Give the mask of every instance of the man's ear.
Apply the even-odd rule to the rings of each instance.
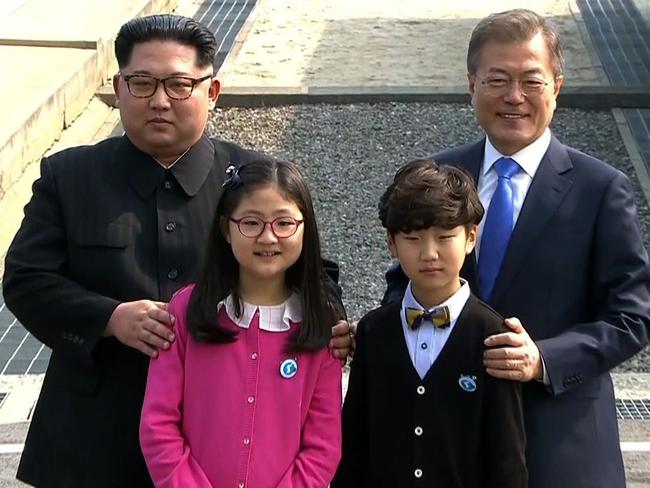
[[[564,82],[564,75],[560,75],[555,78],[554,87],[554,95],[555,97],[559,96],[559,94]]]
[[[387,233],[387,246],[392,258],[397,258],[397,251],[393,235],[388,230]]]
[[[476,80],[476,76],[477,75],[468,73],[467,75],[468,81],[468,87],[470,95],[471,105],[474,106],[475,86]]]
[[[208,93],[209,106],[210,110],[214,109],[217,100],[220,94],[221,86],[219,81],[215,77],[211,82]]]
[[[119,105],[119,90],[121,79],[120,75],[119,74],[115,74],[112,79],[112,84],[113,88],[116,98],[116,106]]]

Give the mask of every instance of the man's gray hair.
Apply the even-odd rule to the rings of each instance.
[[[554,26],[542,16],[530,10],[524,9],[515,9],[489,15],[480,21],[473,30],[469,44],[467,56],[467,69],[469,74],[475,74],[478,68],[481,50],[488,42],[493,41],[509,43],[522,43],[528,41],[541,32],[551,56],[553,73],[556,78],[564,74],[564,59],[559,35]]]

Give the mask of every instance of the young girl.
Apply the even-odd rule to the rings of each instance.
[[[326,348],[339,308],[327,301],[318,233],[309,189],[296,166],[285,162],[261,160],[228,169],[223,194],[219,201],[204,266],[198,282],[178,291],[168,309],[177,318],[174,327],[177,340],[150,365],[140,429],[141,445],[150,474],[157,487],[212,488],[327,488],[340,458],[341,365]]]

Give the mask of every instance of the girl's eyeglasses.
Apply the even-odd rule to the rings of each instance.
[[[275,237],[280,239],[292,237],[297,232],[298,228],[304,221],[289,217],[279,217],[271,221],[266,221],[254,216],[246,216],[239,219],[230,218],[229,220],[236,224],[241,234],[246,237],[251,238],[259,237],[264,231],[267,225],[270,225],[271,230]]]

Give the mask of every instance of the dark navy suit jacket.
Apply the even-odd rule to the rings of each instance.
[[[599,160],[564,145],[553,137],[526,196],[489,303],[500,315],[518,317],[541,351],[550,381],[549,387],[534,381],[524,385],[523,396],[527,443],[527,459],[530,488],[621,488],[625,486],[624,471],[619,445],[613,387],[609,371],[642,349],[648,342],[650,323],[650,268],[639,226],[630,182],[624,174]],[[464,168],[478,181],[485,143],[485,139],[433,156],[438,163],[454,164]],[[400,269],[392,268],[387,274],[388,287],[384,301],[400,298],[406,281]],[[477,294],[475,257],[470,254],[461,273]]]

